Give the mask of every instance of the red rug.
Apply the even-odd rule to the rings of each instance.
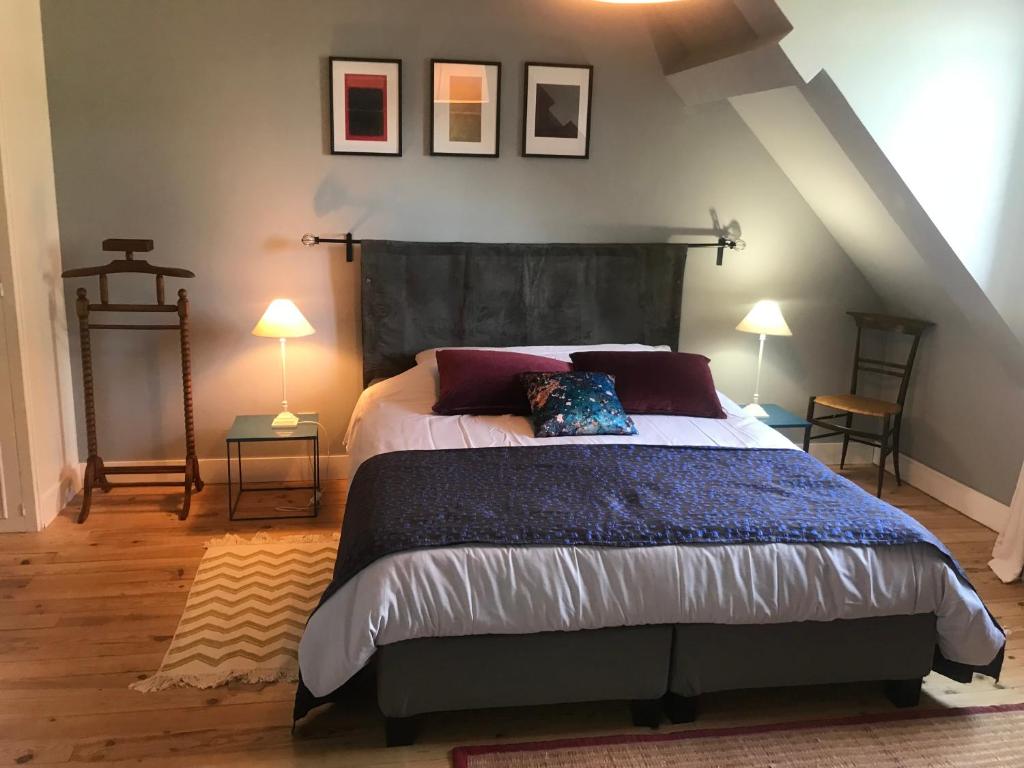
[[[1024,704],[983,707],[903,711],[876,715],[764,725],[592,737],[532,742],[456,747],[452,752],[454,768],[645,768],[657,766],[729,766],[733,768],[809,768],[814,767],[841,768],[977,768],[992,766],[1024,766]]]

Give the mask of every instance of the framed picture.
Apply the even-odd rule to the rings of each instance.
[[[579,66],[533,63],[525,63],[524,90],[523,156],[589,158],[590,125],[593,67],[588,65]]]
[[[402,152],[401,92],[401,60],[367,59],[331,57],[329,61],[331,152],[336,154],[401,156]]]
[[[431,93],[430,154],[488,157],[499,157],[500,89],[501,63],[434,59],[432,60]]]

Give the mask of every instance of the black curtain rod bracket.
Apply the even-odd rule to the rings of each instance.
[[[301,243],[309,248],[322,243],[341,244],[346,245],[346,261],[351,263],[354,259],[354,245],[361,244],[361,240],[353,239],[352,232],[346,232],[344,238],[331,238],[318,236],[310,233],[304,234],[301,238]],[[724,262],[724,249],[741,251],[747,246],[742,239],[720,236],[715,243],[678,243],[688,248],[715,248],[717,253],[715,265],[722,266]]]
[[[712,243],[682,243],[687,249],[696,248],[716,248],[716,266],[722,266],[724,262],[724,250],[727,248],[731,250],[741,251],[745,249],[746,243],[742,239],[722,236],[719,236],[716,242]]]
[[[304,234],[301,238],[301,243],[308,247],[316,246],[321,243],[341,244],[345,244],[346,248],[346,262],[353,262],[354,258],[354,245],[361,244],[361,241],[353,239],[352,232],[346,232],[344,238],[330,238],[322,237],[308,233]]]

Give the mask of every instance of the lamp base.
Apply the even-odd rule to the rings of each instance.
[[[751,403],[745,406],[741,409],[748,415],[758,419],[765,419],[769,417],[767,411],[757,403]]]
[[[285,429],[297,427],[299,420],[297,416],[289,411],[281,411],[273,420],[271,425],[273,429]]]

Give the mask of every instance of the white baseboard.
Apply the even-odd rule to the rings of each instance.
[[[74,494],[67,495],[65,482],[59,481],[41,493],[38,500],[37,513],[37,521],[38,529],[41,530],[50,525]]]
[[[904,455],[901,459],[902,478],[909,484],[994,531],[1001,533],[1009,517],[1009,507],[949,477],[922,463]],[[310,476],[308,458],[300,456],[281,457],[243,457],[243,472],[247,482],[290,481],[306,480]],[[344,453],[321,457],[321,473],[324,480],[348,479],[349,474],[349,456]],[[205,482],[227,483],[227,458],[200,459],[200,471]],[[810,454],[826,464],[838,464],[841,456],[841,443],[817,441],[811,444]],[[58,501],[70,491],[67,482],[52,486],[39,507],[48,514],[54,509],[46,525],[64,505]],[[878,451],[867,446],[850,443],[847,459],[848,464],[878,463]],[[149,482],[169,479],[167,475],[133,475],[131,480]],[[149,463],[166,464],[178,464],[179,460],[121,462],[116,464],[129,466]]]
[[[309,481],[311,477],[310,460],[306,456],[242,457],[242,470],[245,482],[272,482]],[[321,481],[348,479],[349,454],[335,454],[320,456]],[[200,458],[199,462],[202,479],[210,484],[226,483],[228,479],[227,458]],[[113,466],[135,466],[148,464],[173,465],[183,463],[179,460],[109,461]],[[129,478],[134,482],[155,482],[172,480],[179,476],[153,473],[133,475]],[[232,459],[232,480],[237,483],[237,463]],[[84,474],[84,464],[80,468]]]
[[[65,472],[65,476],[40,493],[37,503],[36,523],[41,531],[52,523],[66,506],[82,488],[82,479],[85,465],[70,465]]]
[[[908,456],[901,454],[901,476],[904,481],[946,505],[994,531],[1001,532],[1009,519],[1009,510],[1008,506]],[[841,456],[841,442],[817,442],[811,444],[811,454],[826,464],[838,464]],[[847,464],[870,463],[878,466],[879,449],[851,442],[847,458]],[[892,457],[887,460],[887,470],[892,471]]]
[[[279,457],[243,457],[242,468],[246,482],[297,481],[310,478],[309,458],[301,456]],[[321,455],[321,471],[323,480],[334,480],[349,479],[349,454],[334,454],[329,457]],[[200,458],[200,471],[204,482],[216,483],[227,483],[227,458]],[[841,443],[816,442],[811,445],[811,454],[826,464],[838,464],[841,456]],[[866,446],[850,444],[847,461],[852,464],[872,462],[871,449]],[[119,466],[134,466],[146,464],[170,465],[181,464],[181,460],[150,460],[146,461],[110,461]],[[175,476],[154,473],[131,476],[131,481],[144,482],[167,480]],[[233,480],[237,482],[236,465],[233,458],[232,469]],[[79,466],[80,476],[84,474],[84,463]]]
[[[1008,522],[1010,511],[1008,506],[906,455],[901,455],[901,476],[904,481],[946,505],[994,531],[1002,532]],[[878,465],[879,449],[872,449],[872,463]],[[887,459],[887,470],[892,471],[892,458]]]

